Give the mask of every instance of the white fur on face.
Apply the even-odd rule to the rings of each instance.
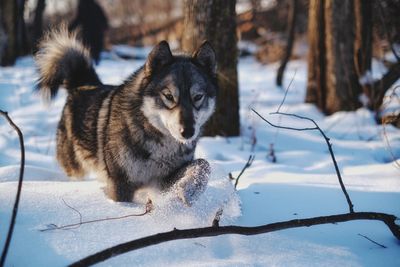
[[[145,96],[143,100],[143,104],[141,108],[141,110],[146,118],[148,119],[149,123],[161,132],[161,133],[166,134],[170,134],[164,123],[161,118],[160,110],[157,109],[156,105],[155,100],[153,97]]]
[[[141,110],[145,116],[154,127],[164,134],[170,135],[180,143],[190,143],[196,139],[200,133],[201,128],[211,115],[213,113],[215,105],[215,99],[208,99],[209,103],[207,109],[201,108],[199,111],[193,108],[194,122],[194,135],[189,139],[184,138],[181,133],[182,126],[180,122],[180,110],[179,106],[171,110],[167,109],[161,109],[157,108],[154,97],[145,96]]]

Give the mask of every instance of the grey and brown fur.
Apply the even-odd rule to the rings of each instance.
[[[96,171],[107,183],[106,192],[111,199],[118,201],[132,201],[138,188],[147,187],[164,190],[176,183],[185,166],[192,166],[195,147],[203,126],[214,110],[217,89],[216,76],[215,54],[209,43],[205,42],[192,56],[180,56],[172,55],[168,43],[164,41],[159,43],[150,53],[145,64],[127,79],[123,84],[116,86],[102,84],[93,67],[89,51],[77,40],[74,33],[69,33],[64,28],[52,32],[42,41],[36,59],[39,72],[38,89],[48,98],[53,98],[62,84],[66,88],[68,95],[57,130],[57,160],[69,177],[81,178],[90,171]],[[203,166],[209,174],[208,163],[202,159],[195,161],[197,168]]]

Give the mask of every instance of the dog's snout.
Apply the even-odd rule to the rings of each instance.
[[[182,127],[180,131],[181,135],[185,138],[187,139],[191,138],[194,134],[194,128],[192,127]]]

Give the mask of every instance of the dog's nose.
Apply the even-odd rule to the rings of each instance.
[[[193,127],[190,127],[186,128],[181,128],[181,132],[180,130],[182,136],[187,139],[191,138],[194,134],[194,129]]]

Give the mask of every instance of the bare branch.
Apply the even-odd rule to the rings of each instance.
[[[8,122],[17,133],[18,134],[21,154],[20,170],[19,174],[18,187],[13,209],[10,223],[5,244],[2,253],[0,261],[0,266],[4,266],[4,265],[8,251],[9,246],[11,241],[14,227],[16,219],[21,192],[23,180],[24,171],[25,163],[25,151],[23,135],[21,131],[16,124],[12,121],[7,112],[0,110],[0,114],[5,117]]]
[[[267,120],[255,110],[253,109],[251,109],[254,113],[258,115],[261,119],[268,123],[270,126],[278,128],[291,130],[300,131],[304,131],[317,130],[317,128],[316,127],[308,128],[298,128],[282,126],[274,124]],[[298,116],[297,114],[296,116]]]
[[[272,115],[280,115],[289,116],[301,119],[310,121],[311,122],[315,125],[315,127],[309,128],[297,128],[281,126],[273,124],[267,120],[257,112],[253,109],[252,109],[258,116],[270,125],[277,128],[287,129],[299,131],[316,130],[318,130],[321,134],[326,142],[333,162],[338,179],[339,183],[344,194],[349,207],[349,209],[350,213],[354,212],[353,205],[349,196],[346,189],[341,176],[339,168],[337,163],[332,149],[332,145],[330,142],[330,140],[314,120],[310,118],[294,114],[278,112],[270,113]]]
[[[366,236],[359,233],[358,235],[377,245],[383,248],[387,248],[387,247],[373,240]]]
[[[70,267],[81,266],[90,266],[119,255],[132,251],[146,247],[170,241],[175,240],[217,236],[227,234],[254,235],[273,232],[287,229],[303,227],[309,227],[315,225],[328,224],[358,220],[369,220],[382,221],[396,238],[400,241],[400,227],[395,222],[397,218],[394,215],[382,213],[366,212],[355,212],[351,213],[341,214],[336,215],[316,217],[303,219],[298,219],[263,225],[254,227],[232,226],[209,227],[201,228],[197,228],[181,230],[175,229],[171,231],[157,234],[141,238],[117,245],[91,255],[69,265]]]
[[[285,101],[289,90],[293,82],[297,72],[297,69],[295,69],[295,71],[292,78],[291,78],[290,82],[285,91],[284,97],[283,98],[277,110],[277,112],[279,112]]]
[[[234,184],[236,190],[239,180],[239,179],[247,168],[249,168],[253,162],[255,158],[255,155],[250,155],[248,160],[246,164],[245,165],[236,179],[235,186]]]

